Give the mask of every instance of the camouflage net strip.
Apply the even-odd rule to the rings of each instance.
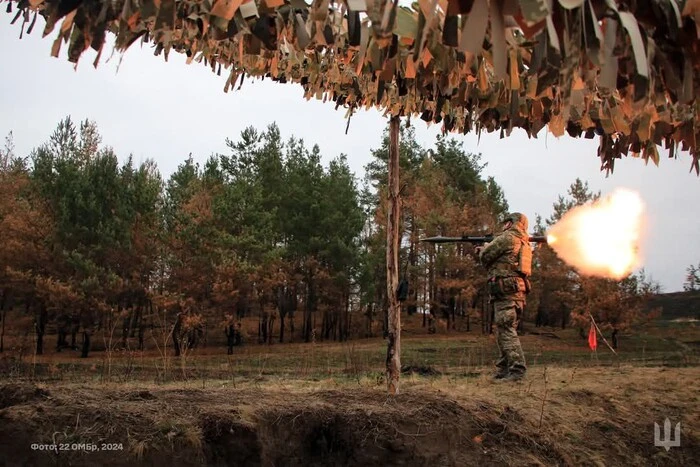
[[[534,138],[545,125],[554,136],[598,137],[601,170],[613,171],[615,160],[629,154],[659,164],[658,146],[664,146],[674,158],[679,150],[692,154],[692,169],[700,175],[698,104],[695,98],[700,64],[700,0],[617,1],[613,0],[420,0],[408,7],[398,5],[398,0],[314,0],[311,5],[299,0],[2,0],[23,34],[32,30],[39,14],[47,21],[42,36],[52,33],[60,22],[51,53],[58,57],[62,44],[68,44],[68,59],[75,64],[89,47],[99,52],[93,66],[98,65],[108,31],[116,36],[115,48],[121,52],[137,41],[154,45],[155,56],[173,51],[187,54],[187,62],[203,62],[218,74],[227,69],[226,92],[247,76],[302,84],[306,98],[328,100],[348,109],[348,117],[355,109],[377,107],[387,115],[413,116],[442,125],[443,132],[499,131],[502,138],[518,127]]]

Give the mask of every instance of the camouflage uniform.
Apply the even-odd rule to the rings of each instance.
[[[512,213],[505,219],[513,222],[512,226],[483,247],[480,253],[480,260],[487,269],[489,279],[488,284],[492,302],[495,310],[495,322],[497,326],[497,340],[500,356],[496,364],[498,370],[497,377],[501,378],[510,375],[515,378],[521,377],[526,371],[525,359],[517,333],[518,324],[525,306],[527,292],[529,292],[529,282],[526,283],[531,265],[531,255],[525,254],[523,260],[526,274],[519,272],[519,254],[521,248],[530,248],[527,217],[519,213]]]

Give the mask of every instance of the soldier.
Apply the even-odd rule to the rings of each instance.
[[[520,213],[511,213],[506,216],[502,233],[491,242],[476,249],[481,263],[488,269],[488,289],[495,311],[495,322],[497,326],[497,342],[500,353],[500,357],[496,364],[497,368],[495,379],[516,381],[522,379],[526,371],[526,363],[517,332],[517,328],[526,302],[526,296],[530,290],[530,282],[532,251],[529,244],[528,223],[527,217]]]

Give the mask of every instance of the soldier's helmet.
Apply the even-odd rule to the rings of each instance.
[[[528,220],[527,216],[521,213],[517,212],[513,212],[506,215],[503,221],[504,224],[509,221],[512,222],[514,227],[523,232],[527,232],[528,228]]]

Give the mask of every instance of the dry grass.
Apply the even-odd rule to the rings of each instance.
[[[235,383],[237,378],[265,378],[276,376],[315,379],[342,377],[356,380],[365,377],[374,378],[383,373],[386,345],[382,339],[376,338],[339,343],[327,342],[266,345],[253,344],[236,348],[234,355],[227,355],[222,347],[200,347],[188,350],[186,357],[175,358],[167,349],[140,351],[128,350],[112,351],[107,359],[102,352],[93,352],[91,359],[80,359],[69,352],[20,359],[10,351],[0,355],[0,374],[15,377],[30,376],[36,380],[46,380],[76,382],[111,381],[126,382],[130,381],[159,382],[195,380],[206,386],[208,380],[229,380]],[[557,331],[554,338],[537,335],[524,335],[522,341],[528,363],[534,369],[546,365],[579,367],[618,366],[623,365],[689,367],[700,364],[700,333],[698,329],[660,328],[652,333],[624,336],[620,339],[621,345],[617,356],[604,347],[594,355],[574,331]],[[496,345],[493,337],[473,333],[438,336],[405,336],[402,340],[402,364],[422,374],[442,374],[458,377],[481,371],[491,366],[495,356]]]
[[[402,362],[406,367],[399,397],[387,398],[384,376],[385,342],[377,338],[339,344],[329,343],[242,346],[232,356],[222,355],[222,348],[192,348],[186,359],[177,359],[163,351],[113,351],[109,356],[78,359],[67,353],[16,359],[9,352],[0,356],[0,369],[5,379],[0,385],[0,465],[161,465],[383,465],[390,464],[453,465],[694,465],[700,457],[700,414],[697,385],[700,375],[697,328],[668,325],[637,335],[622,336],[619,356],[604,349],[593,356],[574,331],[554,331],[551,337],[527,335],[522,338],[530,369],[523,383],[494,383],[490,378],[495,349],[493,338],[474,334],[439,336],[406,335],[402,343]],[[123,451],[45,453],[30,450],[31,443],[122,443]],[[668,452],[653,445],[653,424],[666,418],[682,424],[682,446]]]
[[[12,439],[12,450],[0,443],[0,464],[49,465],[50,456],[29,450],[30,442],[124,443],[124,452],[61,453],[75,465],[151,463],[156,459],[181,465],[215,464],[224,458],[236,465],[280,465],[321,465],[330,461],[343,465],[373,465],[412,460],[421,465],[509,464],[570,465],[688,465],[700,458],[698,429],[700,416],[696,386],[700,373],[699,368],[643,368],[624,365],[618,368],[569,368],[548,366],[536,369],[521,383],[493,383],[486,372],[468,377],[442,376],[429,378],[412,375],[402,379],[402,394],[388,399],[383,382],[365,376],[354,380],[331,378],[318,380],[270,377],[264,380],[242,379],[234,387],[227,381],[210,381],[208,389],[157,384],[31,385],[27,383],[0,386],[0,394],[9,394],[0,406],[0,439]],[[667,417],[682,424],[682,446],[668,452],[652,445],[653,424]]]

